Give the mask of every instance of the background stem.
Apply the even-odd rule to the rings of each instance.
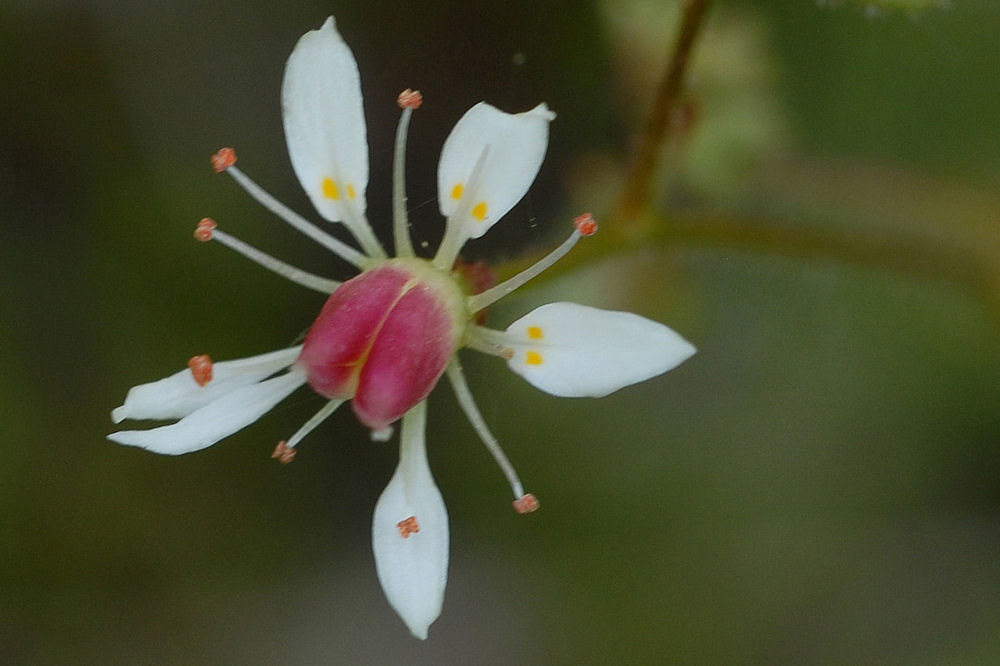
[[[668,66],[655,94],[654,103],[646,122],[638,156],[626,181],[626,188],[612,217],[623,227],[633,226],[640,214],[648,208],[652,191],[652,181],[659,165],[662,148],[672,129],[674,113],[678,106],[682,91],[684,78],[691,52],[708,7],[710,0],[689,0],[685,5]]]

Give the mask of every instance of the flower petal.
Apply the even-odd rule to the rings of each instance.
[[[666,326],[631,313],[602,310],[573,303],[562,302],[543,305],[510,325],[506,330],[503,342],[515,351],[507,366],[536,387],[550,394],[563,397],[601,397],[628,385],[653,377],[673,368],[695,353],[695,348],[678,334]]]
[[[111,411],[113,423],[119,423],[126,418],[139,419],[165,419],[182,418],[239,387],[256,383],[268,376],[291,365],[299,355],[300,346],[243,359],[213,363],[213,379],[203,387],[194,380],[190,369],[185,369],[161,380],[136,386],[129,390],[123,405]]]
[[[120,431],[108,435],[108,439],[121,444],[143,448],[161,454],[178,455],[203,449],[253,423],[306,381],[305,372],[294,370],[287,373],[252,385],[236,388],[173,424],[147,430]]]
[[[463,225],[463,238],[479,238],[523,197],[534,180],[544,158],[548,139],[548,124],[556,117],[544,103],[527,112],[516,114],[505,113],[486,103],[479,103],[466,112],[456,125],[443,146],[438,172],[439,203],[442,214],[449,218],[449,225]],[[484,157],[478,178],[472,178],[480,157]]]
[[[359,73],[353,54],[338,32],[332,15],[320,29],[308,32],[301,37],[287,62],[281,93],[284,125],[289,156],[298,179],[321,215],[331,221],[344,221],[350,217],[344,206],[351,206],[359,215],[365,212],[365,192],[368,181],[368,148]]]
[[[426,456],[425,439],[426,402],[421,402],[407,413],[402,422],[399,466],[375,506],[372,532],[375,561],[378,577],[390,604],[417,638],[425,639],[429,625],[440,615],[447,576],[449,549],[448,518],[444,503],[431,475]]]

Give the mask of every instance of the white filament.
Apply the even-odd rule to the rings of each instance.
[[[332,400],[328,402],[315,414],[295,433],[286,442],[287,448],[293,448],[307,435],[335,411],[345,400]]]
[[[559,246],[547,255],[530,267],[509,279],[479,294],[467,298],[468,313],[473,314],[486,307],[509,294],[529,281],[554,264],[570,251],[581,237],[580,231],[574,230],[572,234]]]
[[[301,270],[269,255],[249,245],[243,241],[216,228],[212,230],[212,239],[217,241],[256,263],[293,282],[328,295],[333,293],[341,284],[337,281],[324,278]]]
[[[469,389],[457,357],[454,356],[446,371],[459,403],[473,427],[505,475],[512,489],[515,499],[519,499],[525,495],[523,486],[515,470],[500,446],[498,440],[492,435],[476,405]]]
[[[279,217],[291,226],[325,247],[344,260],[362,270],[370,263],[369,258],[336,238],[322,231],[300,215],[293,211],[269,194],[235,166],[231,166],[226,171],[247,193],[267,209]]]
[[[396,257],[411,257],[415,256],[414,250],[410,236],[406,206],[407,200],[405,186],[405,159],[406,139],[413,108],[407,107],[402,112],[396,134],[393,170],[393,226]]]

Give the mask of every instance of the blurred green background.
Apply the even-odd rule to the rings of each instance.
[[[525,518],[510,510],[507,486],[444,386],[431,397],[428,439],[431,463],[452,517],[452,563],[444,610],[425,644],[411,639],[378,588],[370,548],[370,513],[396,462],[396,444],[374,444],[345,408],[304,441],[294,465],[276,465],[269,453],[323,402],[302,390],[254,426],[203,452],[172,459],[108,443],[109,413],[131,386],[173,373],[195,353],[235,359],[285,346],[310,324],[323,299],[190,237],[197,219],[211,214],[233,233],[304,268],[344,280],[350,269],[278,222],[207,164],[217,147],[235,145],[245,171],[293,208],[317,220],[293,174],[285,151],[278,96],[284,62],[298,36],[334,14],[361,67],[372,156],[369,214],[384,239],[389,231],[389,169],[398,90],[419,87],[427,100],[410,128],[409,193],[418,239],[434,244],[441,233],[434,186],[439,147],[460,113],[481,98],[514,112],[545,101],[558,113],[545,166],[529,197],[467,254],[498,263],[551,248],[573,214],[613,210],[674,34],[675,3],[561,0],[460,2],[6,0],[0,7],[0,529],[0,661],[7,663],[841,663],[1000,664],[1000,79],[997,75],[1000,6],[993,0],[918,2],[920,11],[789,0],[714,3],[695,51],[685,101],[693,121],[668,144],[650,216],[586,241],[592,258],[491,309],[499,328],[541,302],[567,300],[636,312],[672,325],[700,348],[680,369],[598,401],[556,399],[531,388],[490,357],[463,356],[480,407],[543,509]]]

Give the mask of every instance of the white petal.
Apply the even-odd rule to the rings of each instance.
[[[138,419],[170,419],[183,417],[239,387],[255,383],[293,363],[301,350],[300,346],[238,360],[213,363],[213,378],[206,386],[200,386],[194,379],[190,369],[185,369],[161,380],[137,386],[129,390],[124,404],[112,411],[112,422],[118,423],[127,418]]]
[[[695,348],[670,328],[632,313],[602,310],[572,303],[545,304],[507,327],[504,343],[514,349],[514,356],[508,362],[509,367],[539,389],[556,396],[569,397],[601,397],[628,385],[653,377],[675,367],[695,353]]]
[[[362,215],[365,210],[365,192],[368,181],[368,151],[359,73],[353,54],[336,29],[332,15],[319,30],[310,31],[301,37],[287,62],[282,89],[283,119],[289,155],[296,174],[320,214],[330,221],[344,221],[348,216],[344,209],[347,204]]]
[[[401,430],[400,461],[395,473],[376,504],[372,529],[374,554],[378,577],[390,604],[417,638],[425,639],[429,625],[440,615],[447,576],[449,549],[448,518],[444,503],[432,477],[427,461],[424,436],[426,403],[422,402],[413,408],[404,416]],[[404,537],[401,525],[406,526],[406,521],[420,529]]]
[[[203,449],[253,423],[306,381],[306,373],[294,370],[288,373],[254,384],[235,389],[173,424],[147,430],[120,431],[108,435],[108,439],[121,444],[143,448],[161,454],[178,455]]]
[[[439,202],[442,214],[449,218],[449,224],[464,225],[463,238],[479,238],[523,197],[534,180],[544,158],[548,139],[548,124],[556,117],[544,103],[525,113],[507,114],[486,103],[479,103],[466,112],[456,125],[443,146],[438,172]],[[470,182],[478,160],[485,154],[478,183]],[[459,203],[463,198],[467,199],[460,208]],[[458,212],[458,219],[450,219]]]

